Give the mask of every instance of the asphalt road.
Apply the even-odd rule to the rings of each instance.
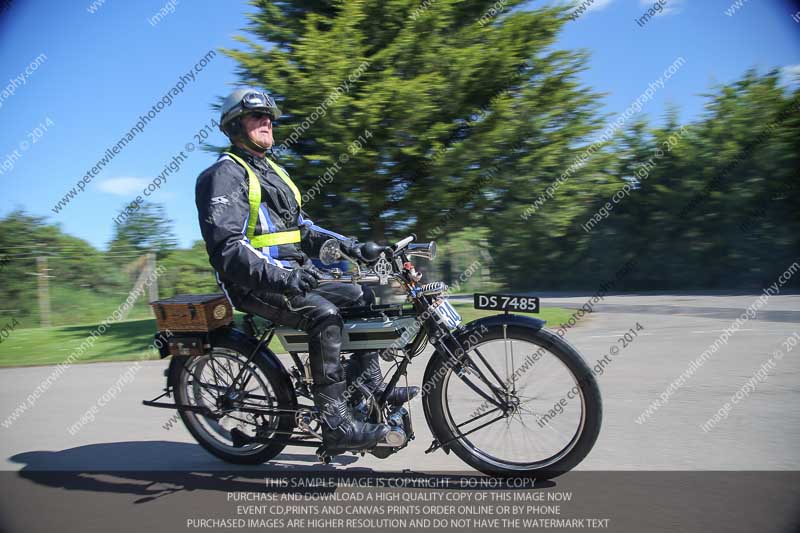
[[[756,317],[743,324],[713,356],[643,424],[636,419],[694,359],[709,347],[758,295],[642,295],[610,296],[566,335],[591,364],[607,352],[620,335],[639,322],[645,330],[598,379],[604,400],[604,422],[598,442],[579,470],[800,470],[800,344],[790,352],[784,342],[800,329],[800,295],[772,296]],[[73,434],[67,431],[129,367],[130,363],[105,363],[73,366],[26,412],[9,427],[0,427],[0,458],[3,470],[199,470],[232,469],[198,447],[180,424],[164,429],[174,412],[143,407],[140,400],[153,398],[163,388],[165,362],[144,362],[132,382],[124,386],[117,398],[98,411],[96,419]],[[263,469],[326,471],[333,469],[434,472],[468,471],[457,457],[440,452],[424,454],[431,440],[419,402],[411,407],[417,438],[402,452],[383,460],[372,457],[341,456],[327,467],[317,463],[310,448],[290,448]],[[52,371],[52,367],[0,369],[0,422]],[[766,363],[777,349],[787,352],[758,384],[731,409],[728,417],[707,433],[700,427]],[[586,295],[544,296],[543,306],[578,307],[586,301]],[[421,383],[427,354],[411,365],[409,383]]]

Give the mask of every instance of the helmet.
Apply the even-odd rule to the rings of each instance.
[[[266,112],[274,121],[281,117],[281,113],[274,99],[268,94],[255,89],[244,88],[235,90],[224,101],[221,107],[220,128],[229,137],[227,125],[231,122],[249,111],[259,111]]]
[[[269,94],[253,88],[242,88],[234,91],[225,99],[221,106],[220,129],[232,142],[238,142],[247,145],[253,144],[249,137],[242,131],[240,118],[248,112],[258,111],[267,113],[272,120],[276,120],[282,115],[275,101]],[[256,145],[250,147],[260,149],[264,148]]]

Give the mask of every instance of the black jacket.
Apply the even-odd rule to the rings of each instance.
[[[321,244],[333,237],[343,240],[347,238],[319,227],[303,216],[292,191],[263,158],[255,157],[235,146],[231,151],[245,160],[258,176],[261,186],[261,208],[255,234],[300,228],[302,242],[257,249],[250,245],[246,232],[250,209],[248,197],[248,179],[244,168],[227,156],[222,157],[213,165],[201,173],[197,180],[195,194],[201,231],[211,264],[218,274],[218,281],[227,294],[232,286],[239,292],[246,292],[250,289],[260,289],[280,293],[285,289],[285,282],[290,271],[307,262],[309,257],[317,257]]]

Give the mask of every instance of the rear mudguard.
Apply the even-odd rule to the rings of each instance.
[[[466,324],[453,334],[462,342],[475,332],[479,332],[484,328],[498,327],[503,325],[538,330],[543,328],[546,322],[541,319],[520,315],[504,313],[480,318]],[[423,409],[428,425],[433,434],[434,427],[431,423],[431,417],[428,393],[432,386],[434,372],[439,365],[440,360],[448,356],[435,350],[426,367],[424,374],[423,384],[421,388]],[[443,450],[449,454],[449,447],[442,446]],[[433,435],[438,441],[438,436]]]
[[[224,326],[208,333],[209,342],[212,347],[219,344],[222,339],[241,346],[242,352],[249,356],[256,347],[259,340],[251,336],[232,326]],[[255,357],[260,357],[275,374],[279,377],[291,394],[292,398],[292,405],[297,406],[297,399],[292,381],[288,372],[278,357],[267,346],[263,346]],[[183,356],[173,356],[171,360],[168,376],[172,374],[173,365],[183,364]]]

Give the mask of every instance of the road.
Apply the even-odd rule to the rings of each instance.
[[[598,442],[579,470],[800,470],[800,465],[800,346],[789,352],[771,368],[762,382],[730,410],[729,416],[707,432],[701,428],[765,363],[776,349],[786,350],[785,340],[800,330],[800,295],[772,296],[754,319],[746,321],[712,357],[643,424],[636,419],[703,351],[707,349],[758,295],[643,295],[609,296],[565,335],[591,363],[608,352],[620,335],[639,322],[645,330],[598,379],[604,400],[604,422]],[[71,366],[35,404],[8,428],[1,426],[0,452],[3,470],[94,470],[231,469],[196,446],[181,424],[165,429],[174,412],[143,407],[140,401],[157,395],[163,386],[165,362],[143,361],[132,382],[124,386],[119,396],[98,411],[95,420],[72,434],[68,429],[128,370],[130,363],[104,363]],[[432,441],[419,402],[411,407],[417,438],[405,451],[383,460],[372,457],[341,456],[327,468],[316,462],[310,448],[291,448],[263,469],[321,470],[334,468],[399,472],[412,466],[415,471],[467,471],[459,459],[441,452],[423,453]],[[52,366],[0,369],[0,400],[2,421],[52,372]],[[581,307],[587,296],[544,295],[542,306]],[[427,353],[411,365],[409,383],[421,383]]]

